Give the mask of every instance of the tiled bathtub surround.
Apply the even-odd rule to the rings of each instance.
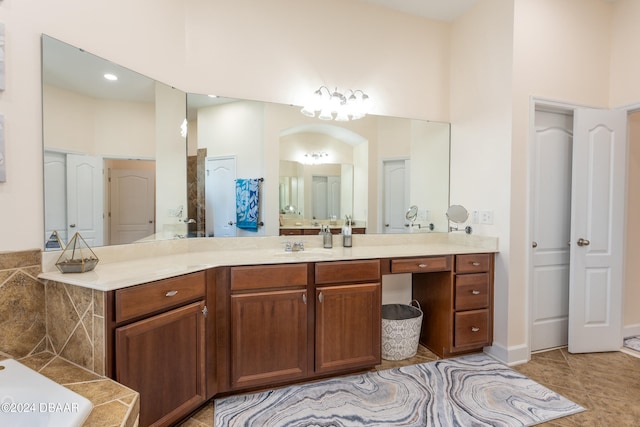
[[[132,390],[107,378],[102,377],[79,367],[49,352],[42,352],[18,360],[23,364],[90,400],[94,406],[83,427],[96,427],[111,426],[132,427],[138,425],[139,401],[139,394]]]
[[[41,250],[32,250],[19,252],[0,253],[0,355],[13,358],[21,358],[44,351],[49,351],[100,375],[104,375],[104,292],[48,281],[46,285],[36,278],[41,271]]]
[[[104,338],[104,292],[60,283],[49,280],[46,285],[46,310],[47,332],[50,346],[49,350],[70,361],[101,375],[105,375]]]
[[[46,332],[45,287],[37,278],[41,270],[41,250],[36,250],[6,253],[0,253],[0,354],[6,357],[20,358],[47,349]]]

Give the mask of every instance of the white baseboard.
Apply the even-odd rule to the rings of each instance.
[[[640,324],[635,324],[633,325],[624,326],[623,329],[623,336],[624,338],[628,338],[634,336],[640,335]]]
[[[484,352],[495,359],[509,366],[513,366],[526,363],[530,360],[530,348],[526,345],[513,346],[508,348],[494,342],[492,346],[484,348]]]

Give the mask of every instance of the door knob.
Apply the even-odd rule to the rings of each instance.
[[[535,248],[538,246],[537,242],[535,241],[532,242],[532,247]]]
[[[588,246],[590,243],[590,241],[586,239],[580,238],[579,238],[577,242],[577,245],[580,246]]]

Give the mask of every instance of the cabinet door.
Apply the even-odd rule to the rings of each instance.
[[[360,367],[369,367],[380,363],[381,349],[381,287],[379,283],[366,283],[368,284],[329,286],[316,289],[316,373],[325,373]]]
[[[233,361],[231,369],[231,387],[236,388],[274,383],[301,378],[307,375],[307,319],[306,288],[295,290],[269,291],[231,295],[231,360]]]
[[[205,401],[205,317],[202,312],[205,306],[203,301],[187,305],[159,315],[116,329],[116,380],[140,393],[140,426],[170,425]]]

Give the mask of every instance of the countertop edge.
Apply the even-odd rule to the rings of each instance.
[[[279,239],[257,240],[253,242],[242,242],[242,247],[234,246],[229,239],[229,249],[220,248],[226,242],[219,237],[215,242],[197,242],[191,247],[180,246],[176,251],[155,252],[148,242],[142,246],[132,245],[131,250],[149,249],[147,257],[133,256],[128,261],[125,253],[120,259],[109,262],[99,262],[94,270],[86,273],[62,273],[56,270],[44,271],[38,277],[43,280],[49,280],[106,292],[140,284],[223,266],[257,265],[355,260],[364,259],[466,254],[464,253],[498,253],[497,238],[453,235],[446,239],[435,239],[427,240],[409,237],[399,240],[395,238],[361,239],[361,243],[368,243],[346,248],[337,245],[330,249],[322,249],[320,239],[306,239],[306,250],[299,252],[285,252],[280,243],[291,239]],[[43,270],[45,262],[43,252]]]

